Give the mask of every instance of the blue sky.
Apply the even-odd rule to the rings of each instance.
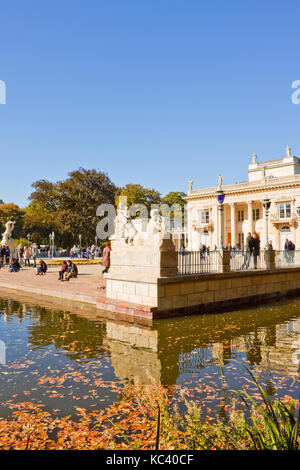
[[[154,188],[165,194],[171,191],[187,191],[187,180],[192,177],[195,187],[216,185],[218,172],[223,174],[224,184],[245,181],[247,166],[254,151],[260,161],[284,156],[286,144],[291,146],[293,154],[300,156],[300,106],[292,103],[292,81],[300,80],[299,25],[300,2],[295,0],[228,0],[105,0],[13,0],[0,3],[0,77],[7,85],[7,103],[0,106],[0,151],[2,171],[0,190],[0,199],[26,206],[32,182],[38,179],[58,180],[67,178],[68,172],[81,166],[105,171],[116,185],[135,183]]]

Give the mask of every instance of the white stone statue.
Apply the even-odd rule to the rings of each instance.
[[[288,145],[286,148],[286,155],[287,157],[291,157],[292,156],[291,153],[291,149]]]
[[[128,217],[128,207],[121,204],[119,204],[116,217],[114,222],[115,226],[115,232],[113,236],[110,238],[115,239],[121,239],[125,238],[125,227],[127,223]]]
[[[221,188],[222,187],[223,179],[221,175],[222,174],[219,174],[218,179],[218,188]]]
[[[8,246],[10,250],[10,261],[12,260],[14,248],[14,241],[11,236],[13,229],[14,231],[15,221],[14,221],[9,220],[5,225],[6,229],[4,233],[2,234],[2,238],[1,245]]]
[[[146,234],[146,238],[149,240],[155,238],[155,239],[159,237],[159,235],[164,235],[166,232],[166,226],[164,221],[159,212],[159,208],[152,208],[150,214],[150,219],[147,228]]]
[[[134,243],[134,239],[137,233],[137,231],[132,222],[130,217],[128,217],[125,225],[123,229],[124,229],[124,236],[125,242],[132,245]]]
[[[188,184],[188,193],[190,194],[193,188],[193,180],[189,179]]]
[[[257,155],[254,153],[253,152],[252,159],[252,164],[256,164],[257,162]]]
[[[118,206],[117,215],[114,222],[115,224],[115,232],[111,238],[113,240],[122,240],[126,243],[133,244],[134,237],[136,236],[137,232],[136,228],[135,228],[129,215],[128,207],[121,202]]]

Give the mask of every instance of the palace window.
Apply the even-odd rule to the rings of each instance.
[[[238,222],[240,222],[244,221],[244,211],[242,210],[238,210]]]
[[[252,211],[253,217],[253,221],[256,221],[260,219],[260,210],[258,207],[257,209],[253,209]]]
[[[201,211],[201,224],[208,224],[209,222],[209,211],[207,210],[208,211],[204,210],[206,211]]]
[[[290,218],[291,216],[291,204],[289,203],[285,203],[283,204],[279,204],[279,218],[283,219],[284,218]]]
[[[243,245],[244,245],[244,233],[239,233],[238,235],[238,239],[240,247]]]

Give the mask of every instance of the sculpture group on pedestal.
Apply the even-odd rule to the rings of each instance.
[[[147,224],[145,231],[142,230],[142,225],[137,223],[142,219],[133,219],[130,217],[128,207],[121,204],[119,204],[117,215],[115,219],[115,232],[111,238],[111,240],[122,241],[130,246],[139,245],[162,238],[167,238],[169,234],[168,234],[165,223],[162,216],[161,216],[158,208],[152,208],[150,212],[150,218]]]

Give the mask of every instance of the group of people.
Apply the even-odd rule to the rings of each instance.
[[[70,253],[70,257],[73,258],[79,258],[83,257],[89,259],[93,259],[97,257],[101,256],[101,248],[95,245],[88,246],[84,252],[79,245],[75,245],[71,248]]]
[[[70,260],[68,261],[63,261],[61,267],[59,271],[59,276],[58,280],[61,281],[68,281],[72,278],[77,278],[78,273],[78,269],[76,264]]]
[[[29,268],[30,266],[30,259],[34,260],[33,261],[33,267],[36,267],[36,260],[38,252],[38,248],[35,242],[30,247],[28,246],[23,247],[25,246],[23,244],[19,244],[17,248],[17,255],[20,266],[24,266],[28,265]]]
[[[294,243],[290,240],[286,239],[284,246],[285,256],[286,260],[288,263],[292,263],[294,260],[294,255],[295,247]]]
[[[249,231],[246,239],[244,257],[244,262],[242,266],[242,269],[249,269],[250,265],[251,258],[253,258],[254,265],[254,269],[257,269],[257,263],[258,257],[260,253],[260,241],[259,236],[255,231],[252,236],[250,232]]]
[[[8,246],[2,245],[1,245],[0,249],[0,253],[1,267],[5,265],[9,265],[10,255],[10,250]]]

